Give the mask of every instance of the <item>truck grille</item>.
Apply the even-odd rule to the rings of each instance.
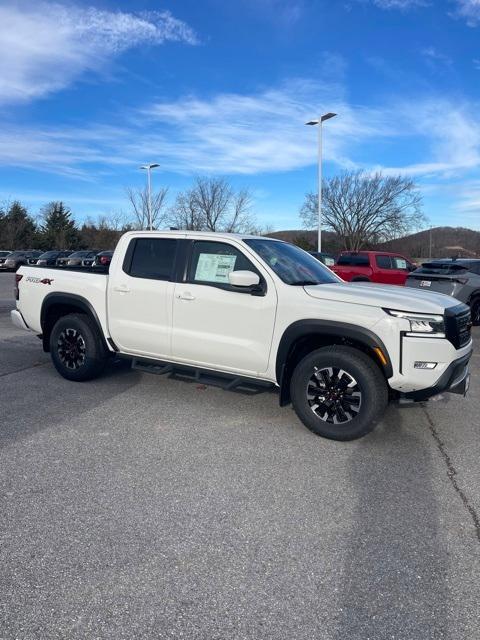
[[[470,310],[466,305],[461,304],[455,307],[447,309],[445,318],[446,322],[446,338],[454,345],[456,349],[460,349],[469,343],[471,338],[471,328],[472,326]]]

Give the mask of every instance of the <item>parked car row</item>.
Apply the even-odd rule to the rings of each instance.
[[[5,256],[0,258],[0,270],[7,271],[16,271],[20,266],[29,264],[29,259],[34,258],[38,258],[43,252],[39,250],[19,250],[10,252]]]
[[[114,251],[84,250],[79,251],[65,250],[52,250],[44,252],[40,250],[19,250],[17,251],[0,251],[0,271],[15,271],[21,266],[25,265],[34,266],[45,266],[91,268],[109,265]]]

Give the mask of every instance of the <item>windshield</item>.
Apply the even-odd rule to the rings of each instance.
[[[290,285],[303,285],[336,283],[343,282],[336,275],[315,258],[300,248],[285,242],[260,238],[258,239],[245,239],[244,242],[255,251],[283,282]]]

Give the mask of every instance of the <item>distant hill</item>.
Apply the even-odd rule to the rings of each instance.
[[[480,257],[480,232],[462,227],[436,227],[393,240],[368,247],[365,249],[374,249],[401,253],[413,258],[430,258],[430,242],[431,244],[431,257]],[[298,245],[307,250],[316,250],[317,236],[316,231],[298,230],[273,231],[269,236],[281,239]],[[324,251],[336,254],[344,248],[342,242],[334,232],[324,231],[322,235],[322,247]]]
[[[480,257],[480,232],[462,227],[436,227],[394,240],[378,244],[374,247],[379,250],[396,251],[414,257],[421,257],[426,258],[430,257],[430,243],[431,245],[431,257],[449,257],[453,256],[464,257]]]

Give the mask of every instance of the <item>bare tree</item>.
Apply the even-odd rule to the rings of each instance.
[[[170,211],[169,220],[172,226],[182,229],[198,231],[204,229],[204,222],[197,204],[196,196],[192,188],[184,192],[180,192],[177,196],[174,204]]]
[[[252,201],[252,197],[248,189],[243,189],[232,195],[232,201],[230,218],[226,225],[225,231],[230,232],[250,233],[254,231],[256,226],[255,222],[252,218],[251,211]]]
[[[364,171],[346,172],[346,173],[323,182],[322,207],[322,220],[325,227],[335,232],[342,240],[346,249],[357,250],[369,245],[399,237],[423,226],[425,218],[421,211],[421,196],[414,182],[406,176],[384,176],[380,171],[372,175]],[[299,214],[306,228],[315,228],[318,223],[318,195],[311,193],[307,193]]]
[[[135,226],[139,229],[143,229],[147,228],[148,222],[148,189],[145,187],[141,189],[126,188],[126,192],[131,208],[131,214],[135,221]],[[166,207],[166,201],[169,188],[165,187],[151,194],[151,218],[153,227],[157,228],[165,223],[167,218]]]
[[[219,178],[208,178],[200,177],[196,179],[193,191],[197,207],[204,222],[206,230],[213,231],[219,231],[224,225],[229,214],[233,194],[232,189],[225,179]]]
[[[174,226],[187,229],[232,232],[248,232],[255,227],[255,221],[251,212],[251,206],[252,200],[250,192],[246,189],[235,191],[231,185],[223,178],[211,177],[197,177],[192,188],[184,192],[179,193],[170,214],[170,221]]]

